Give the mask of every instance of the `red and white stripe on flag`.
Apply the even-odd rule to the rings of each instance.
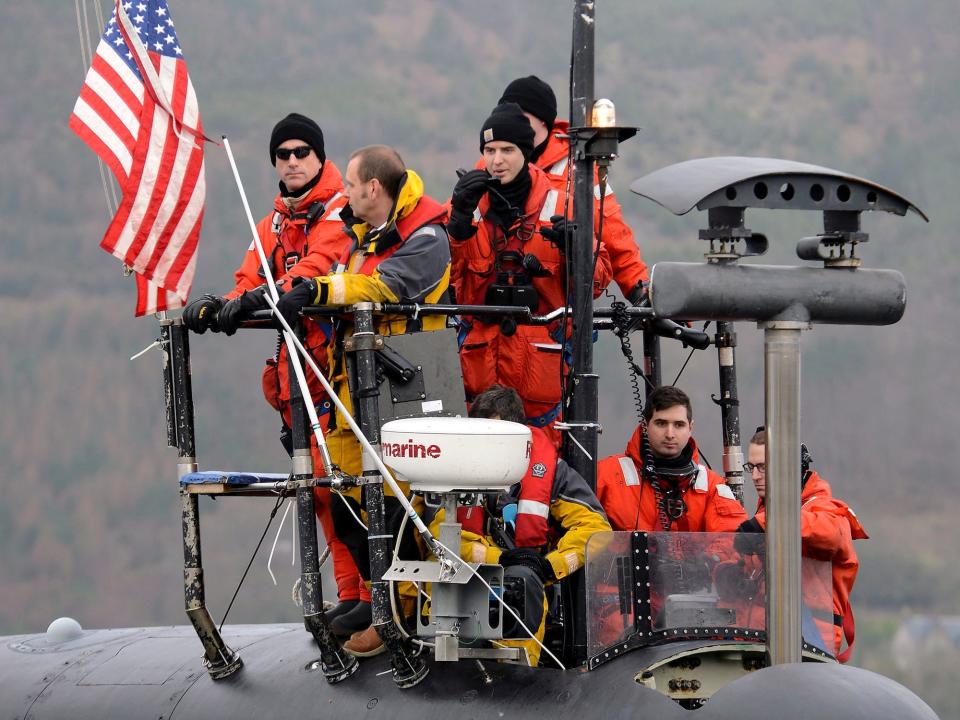
[[[183,306],[188,298],[195,272],[197,247],[205,202],[205,186],[202,127],[196,97],[165,0],[118,1],[113,15],[107,23],[70,119],[70,126],[112,170],[123,195],[117,211],[100,245],[137,272],[137,316]]]

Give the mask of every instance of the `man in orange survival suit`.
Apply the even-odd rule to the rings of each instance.
[[[485,506],[458,510],[458,516],[463,526],[461,556],[470,562],[500,563],[505,568],[504,577],[523,579],[523,608],[516,608],[530,630],[542,641],[545,630],[546,607],[544,586],[564,578],[583,567],[587,542],[594,533],[611,530],[598,501],[583,478],[562,460],[547,433],[539,428],[531,427],[532,445],[530,462],[525,476],[507,492],[496,498],[495,507]],[[525,417],[522,401],[513,388],[495,385],[476,396],[470,410],[470,416],[506,420],[523,424]],[[538,664],[541,650],[538,644],[527,636],[512,617],[504,614],[504,637],[527,639],[503,641],[507,645],[525,648],[532,667]],[[515,530],[493,533],[492,526],[502,520],[504,507],[516,503]],[[435,530],[443,519],[442,510],[434,521]]]
[[[852,509],[843,501],[833,496],[830,484],[815,471],[809,469],[810,459],[806,453],[803,459],[801,502],[801,551],[803,556],[831,562],[832,568],[834,650],[840,663],[849,660],[854,640],[854,618],[849,596],[857,575],[859,564],[853,544],[854,539],[866,539],[868,536]],[[744,464],[744,470],[750,472],[759,497],[758,509],[755,516],[739,525],[738,532],[764,532],[766,522],[764,505],[766,481],[766,431],[761,427],[751,439],[748,448],[748,462]],[[840,652],[845,637],[848,647]],[[736,542],[737,547],[743,547],[746,543]],[[815,617],[819,626],[822,621]]]
[[[692,436],[693,426],[692,407],[688,397],[681,389],[662,385],[652,392],[644,409],[646,425],[646,444],[642,425],[638,426],[627,446],[625,454],[607,457],[598,463],[597,494],[615,530],[703,532],[732,532],[746,519],[747,515],[721,477],[698,462],[697,446]],[[648,443],[649,453],[643,451]]]
[[[349,201],[342,214],[349,243],[331,274],[306,280],[281,297],[277,308],[291,322],[296,320],[302,307],[309,305],[344,306],[364,302],[433,304],[444,301],[449,290],[450,254],[445,228],[446,212],[439,203],[425,194],[421,178],[412,170],[408,170],[398,152],[384,145],[372,145],[354,151],[346,167],[344,191]],[[360,490],[354,489],[332,507],[335,529],[349,549],[364,580],[370,581],[368,537],[353,515],[360,516]],[[362,604],[331,626],[338,635],[345,620],[366,622],[344,645],[345,650],[363,658],[383,652],[383,645],[373,625],[370,604]],[[361,475],[361,447],[338,411],[334,428],[326,437],[332,460],[350,474]],[[335,347],[331,357],[331,381],[344,405],[353,413],[344,360],[343,342],[352,329],[346,320],[338,322]],[[446,317],[427,316],[417,319],[389,315],[381,319],[377,332],[383,335],[445,328]],[[388,486],[384,488],[387,529],[395,534],[405,513]],[[403,559],[420,558],[412,528],[409,524],[398,552]]]
[[[567,304],[565,253],[568,235],[562,219],[552,224],[551,183],[543,171],[529,162],[535,132],[516,103],[499,104],[483,124],[479,138],[485,169],[475,169],[462,176],[452,192],[449,231],[452,260],[452,281],[458,303],[482,305],[525,306],[540,315]],[[468,401],[496,382],[514,388],[523,400],[527,425],[548,427],[560,412],[562,355],[566,332],[559,320],[550,326],[519,325],[513,321],[464,316],[461,320],[461,362]],[[608,250],[601,244],[594,277],[595,297],[609,282],[611,274]]]
[[[514,102],[519,105],[534,131],[533,149],[529,161],[545,172],[553,191],[544,209],[550,215],[563,215],[568,197],[570,139],[567,133],[569,121],[557,120],[557,101],[553,89],[536,75],[514,79],[507,85],[499,102]],[[606,185],[603,203],[602,239],[610,258],[613,278],[626,298],[634,304],[639,303],[645,295],[642,283],[648,280],[647,266],[642,259],[632,231],[624,220],[621,207],[609,185]],[[594,228],[599,231],[601,219],[600,185],[595,183]]]
[[[341,209],[346,203],[340,171],[326,156],[322,130],[312,119],[293,112],[278,122],[272,132],[269,145],[270,157],[279,177],[279,192],[274,201],[274,210],[259,222],[257,229],[273,277],[281,292],[297,277],[310,277],[328,272],[348,241],[342,233]],[[252,311],[268,308],[263,296],[265,277],[256,248],[251,244],[235,274],[236,287],[224,296],[206,294],[188,304],[183,313],[184,325],[202,335],[207,329],[232,335]],[[330,490],[317,487],[314,491],[317,514],[332,556],[340,603],[326,614],[332,621],[353,609],[362,598],[369,602],[369,597],[349,552],[336,537],[330,512]],[[267,360],[263,375],[263,388],[267,401],[282,414],[281,437],[289,453],[291,419],[287,354],[285,345],[279,342],[276,356]],[[326,361],[329,325],[307,320],[305,345],[321,367]],[[308,385],[322,423],[329,418],[330,402],[313,373],[307,371]],[[315,440],[311,438],[314,469],[318,472],[322,467]]]

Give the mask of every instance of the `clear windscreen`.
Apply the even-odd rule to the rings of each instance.
[[[765,631],[766,623],[765,535],[761,534],[725,533],[649,533],[637,543],[630,532],[596,533],[588,542],[585,567],[588,623],[588,652],[592,656],[640,631],[653,642],[700,636],[751,637],[746,631]],[[830,562],[803,557],[802,572],[802,629],[805,642],[832,655],[835,635]]]

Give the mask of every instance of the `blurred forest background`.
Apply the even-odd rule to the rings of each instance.
[[[856,663],[892,675],[919,692],[946,717],[960,716],[960,703],[944,673],[958,652],[952,641],[928,653],[902,621],[928,615],[947,628],[958,611],[960,527],[954,452],[960,419],[955,372],[959,206],[956,199],[960,117],[960,9],[955,0],[729,1],[723,3],[605,0],[597,7],[597,95],[614,99],[620,122],[643,127],[613,167],[610,178],[647,261],[700,259],[705,248],[696,237],[706,218],[697,212],[679,218],[628,191],[629,181],[668,164],[709,155],[776,156],[830,166],[886,184],[923,208],[932,219],[865,216],[865,265],[903,270],[909,286],[907,317],[891,328],[816,328],[804,335],[803,434],[819,470],[857,511],[872,537],[857,544],[863,566],[855,594],[858,623]],[[95,157],[66,127],[83,75],[73,2],[48,2],[0,6],[2,193],[0,197],[0,334],[0,481],[0,634],[40,632],[58,615],[71,615],[87,628],[184,623],[175,451],[166,448],[159,352],[127,360],[158,335],[155,319],[133,319],[134,284],[98,245],[108,220]],[[231,0],[170,1],[209,135],[229,135],[256,217],[268,213],[276,187],[266,145],[274,121],[294,110],[313,116],[324,128],[328,156],[343,168],[350,150],[374,142],[391,143],[426,180],[428,192],[444,200],[455,182],[454,170],[476,161],[479,127],[508,81],[534,72],[553,84],[567,116],[572,3],[547,0],[448,1],[355,0],[351,3]],[[232,339],[206,335],[192,341],[200,466],[286,471],[277,418],[260,397],[259,371],[274,342],[268,333],[242,332]],[[224,151],[207,147],[208,202],[194,293],[227,290],[250,236]],[[218,620],[267,520],[269,501],[202,500],[209,607]],[[230,622],[296,621],[289,590],[296,573],[288,523],[273,563],[280,585],[272,585],[261,552],[231,614]],[[635,423],[626,367],[611,335],[597,344],[604,453],[620,452]],[[695,354],[679,383],[694,396],[698,439],[715,468],[721,463],[715,350]],[[745,323],[737,327],[741,415],[745,436],[762,418],[762,332]],[[751,211],[746,224],[772,240],[765,262],[793,263],[795,240],[822,230],[819,214]],[[666,343],[664,378],[671,381],[687,353]]]

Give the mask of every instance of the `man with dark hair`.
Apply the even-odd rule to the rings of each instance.
[[[463,526],[461,556],[468,561],[503,564],[505,579],[514,578],[523,584],[523,608],[515,608],[538,640],[542,641],[545,629],[546,606],[544,587],[566,577],[584,566],[586,543],[593,533],[611,530],[599,502],[581,476],[560,458],[550,438],[541,428],[531,427],[532,439],[531,456],[527,472],[521,481],[482,508],[460,509],[457,514]],[[494,384],[478,395],[470,408],[469,416],[504,420],[524,424],[525,416],[523,402],[514,389]],[[512,618],[505,618],[504,637],[526,639],[508,640],[504,644],[526,648],[531,666],[537,666],[540,653],[540,645],[525,635]],[[434,521],[436,528],[443,519],[442,510]],[[516,519],[511,523],[505,519],[514,515]],[[509,506],[516,513],[504,513]]]
[[[273,211],[261,220],[257,229],[272,275],[281,292],[289,287],[294,279],[327,273],[346,245],[339,214],[346,203],[340,170],[326,157],[323,132],[314,120],[297,113],[291,113],[277,123],[270,136],[269,154],[280,180]],[[232,336],[253,311],[269,307],[264,299],[265,277],[256,248],[251,244],[235,274],[235,287],[223,296],[208,293],[188,304],[182,316],[186,327],[200,335],[208,329]],[[327,614],[331,620],[355,608],[360,600],[370,601],[349,552],[336,536],[330,511],[330,490],[317,487],[314,491],[317,515],[331,551],[340,604]],[[280,412],[282,420],[281,438],[289,453],[291,419],[287,351],[284,343],[278,343],[276,355],[267,360],[262,385],[267,402]],[[326,365],[329,324],[305,321],[306,344],[320,366]],[[308,385],[322,423],[328,422],[331,403],[313,374],[308,372]],[[315,440],[311,438],[314,470],[323,468]]]
[[[535,134],[518,104],[506,103],[497,106],[481,127],[480,146],[485,167],[465,173],[453,189],[448,227],[453,261],[452,278],[458,303],[525,307],[541,315],[565,306],[567,297],[565,256],[567,237],[563,219],[551,223],[551,185],[544,172],[530,162]],[[519,325],[513,320],[465,316],[461,318],[461,358],[465,387],[469,401],[495,382],[514,388],[524,402],[527,424],[545,427],[555,422],[560,412],[563,348],[569,329],[559,320],[548,326]],[[605,247],[601,245],[596,262],[594,289],[597,296],[610,281],[610,261]]]
[[[570,143],[568,132],[569,122],[557,119],[557,101],[553,89],[536,75],[516,79],[507,85],[499,102],[515,102],[520,106],[534,131],[533,149],[529,161],[544,171],[554,192],[544,211],[550,215],[562,215],[568,203],[568,186]],[[642,258],[631,229],[624,220],[621,207],[609,185],[605,185],[602,212],[602,240],[609,255],[613,278],[626,298],[635,304],[640,302],[646,292],[641,284],[648,280],[648,269]],[[601,223],[600,186],[595,173],[594,229],[599,230]]]
[[[450,274],[450,251],[445,230],[446,212],[438,202],[424,194],[422,179],[407,167],[395,149],[384,145],[371,145],[355,151],[350,157],[345,174],[344,193],[349,202],[340,213],[349,242],[330,275],[310,277],[279,298],[278,309],[290,323],[295,322],[304,305],[347,306],[362,302],[433,304],[446,300]],[[345,501],[332,505],[334,527],[350,551],[364,580],[370,582],[369,552],[366,531],[355,521],[361,514],[361,491],[354,489],[342,495]],[[371,607],[365,602],[331,625],[335,633],[344,634],[360,625],[343,647],[357,656],[366,657],[383,652],[383,645],[371,621]],[[351,475],[362,474],[361,447],[338,411],[326,438],[332,461]],[[331,382],[344,405],[353,413],[344,359],[344,341],[353,331],[346,319],[337,321],[329,365]],[[385,335],[445,328],[444,316],[425,316],[416,320],[401,316],[382,317],[377,332]],[[395,532],[403,517],[402,507],[388,486],[384,489],[387,527]],[[408,557],[417,553],[411,538],[401,546],[401,557]]]
[[[522,400],[513,388],[506,387],[499,385],[493,385],[475,398],[469,412],[469,417],[502,419],[523,424],[525,418]]]
[[[638,426],[627,446],[625,454],[607,457],[598,463],[597,494],[615,530],[706,532],[733,532],[748,517],[721,477],[700,463],[693,432],[693,416],[691,402],[685,392],[670,386],[660,386],[652,392],[644,409],[644,422]]]
[[[810,469],[811,459],[803,446],[801,505],[801,551],[804,557],[831,561],[834,616],[831,624],[814,617],[819,627],[834,638],[834,651],[839,661],[844,663],[849,659],[854,640],[854,619],[850,596],[858,572],[859,564],[852,540],[869,538],[852,509],[842,500],[833,496],[829,483],[815,471]],[[766,488],[766,430],[760,427],[748,444],[748,462],[744,464],[744,471],[751,475],[759,497],[758,508],[755,516],[739,525],[738,532],[764,532],[766,525],[764,501]],[[737,547],[744,549],[746,543],[738,542]],[[841,653],[844,638],[848,647]]]

